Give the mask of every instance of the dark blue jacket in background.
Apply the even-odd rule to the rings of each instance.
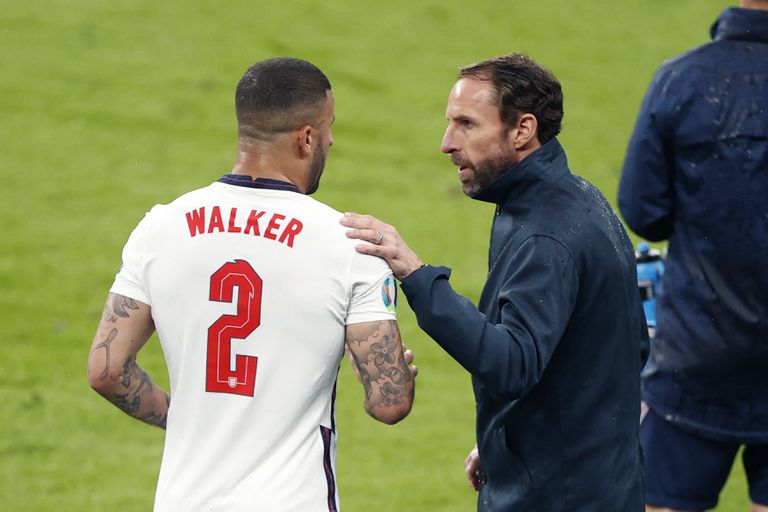
[[[628,149],[619,190],[619,207],[629,227],[639,235],[653,241],[669,239],[668,257],[657,304],[657,331],[643,385],[643,397],[657,412],[684,427],[724,440],[768,442],[768,12],[731,8],[724,11],[712,29],[713,41],[665,63],[657,72],[646,95]]]
[[[481,467],[488,481],[479,489],[479,511],[568,512],[642,512],[643,491],[638,430],[642,349],[647,347],[647,333],[639,297],[632,246],[621,224],[599,190],[568,170],[565,152],[554,138],[482,190],[475,198],[499,205],[492,229],[489,258],[490,270],[478,308],[450,288],[448,268],[427,266],[412,273],[401,284],[420,326],[472,375],[477,405],[477,437]]]

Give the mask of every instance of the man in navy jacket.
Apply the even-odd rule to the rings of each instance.
[[[639,298],[632,246],[621,224],[599,190],[569,171],[564,151],[556,138],[563,114],[561,85],[550,72],[522,55],[509,55],[465,67],[450,94],[446,112],[448,124],[441,148],[457,167],[465,194],[497,205],[491,236],[488,277],[478,308],[451,288],[449,268],[424,265],[393,228],[372,217],[347,214],[342,223],[352,228],[348,236],[373,242],[359,246],[359,251],[385,257],[398,278],[421,327],[472,375],[477,405],[477,448],[467,460],[468,477],[478,492],[478,511],[642,511],[643,489],[638,431],[640,371],[648,335]]]
[[[630,229],[651,241],[669,240],[669,251],[657,306],[657,327],[649,364],[643,376],[642,394],[651,409],[641,425],[641,438],[646,454],[646,497],[650,507],[684,510],[700,510],[714,507],[740,445],[746,445],[743,458],[755,510],[768,511],[768,1],[743,0],[738,8],[725,9],[711,29],[713,41],[664,63],[656,74],[644,99],[628,149],[619,190],[619,207]]]

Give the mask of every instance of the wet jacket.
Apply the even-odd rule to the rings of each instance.
[[[653,241],[669,239],[668,256],[657,304],[657,328],[649,364],[643,379],[643,397],[659,413],[682,426],[722,440],[768,442],[768,12],[733,8],[726,9],[712,28],[713,41],[665,63],[655,75],[643,103],[628,149],[619,190],[619,207],[629,227],[639,235]]]
[[[647,333],[639,298],[632,246],[619,220],[598,190],[569,171],[564,151],[555,138],[508,170],[474,197],[498,205],[490,241],[488,278],[478,308],[450,288],[448,268],[428,266],[413,272],[401,285],[421,327],[471,374],[477,405],[477,438],[482,472],[478,506],[479,511],[557,512],[562,511],[643,511],[643,495],[638,430],[641,352]]]

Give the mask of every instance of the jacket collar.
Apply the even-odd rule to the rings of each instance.
[[[763,43],[768,43],[768,11],[732,7],[724,10],[712,26],[710,32],[712,39],[716,41],[729,40],[749,41]]]
[[[530,187],[540,183],[554,183],[569,173],[565,152],[557,139],[553,138],[521,161],[509,168],[500,176],[483,189],[477,193],[471,198],[497,204],[502,204],[519,196]]]

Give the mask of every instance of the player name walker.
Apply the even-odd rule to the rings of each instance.
[[[269,212],[261,210],[251,210],[246,214],[244,209],[239,215],[237,207],[227,208],[201,206],[186,213],[186,219],[191,237],[213,233],[238,233],[243,235],[260,236],[293,247],[295,237],[300,234],[303,228],[302,222],[294,218],[289,218],[282,214]]]

